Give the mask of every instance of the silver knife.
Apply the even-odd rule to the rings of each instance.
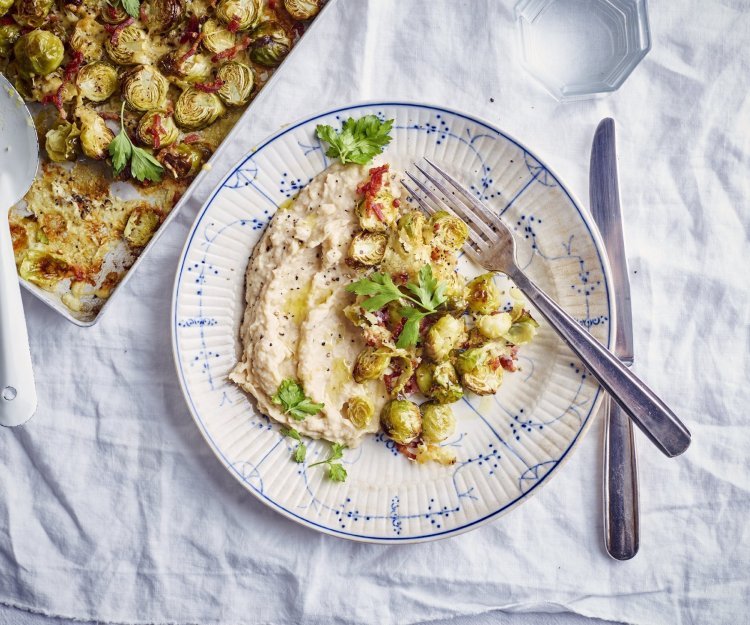
[[[593,141],[590,166],[590,202],[592,214],[602,236],[611,266],[616,304],[616,333],[614,353],[626,365],[631,366],[634,360],[631,298],[627,264],[624,245],[616,158],[615,125],[613,118],[605,118],[597,127]],[[633,428],[631,420],[609,396],[605,396],[602,413],[605,420],[604,463],[604,521],[605,545],[608,553],[615,559],[626,560],[635,556],[639,547],[639,511],[638,480]]]

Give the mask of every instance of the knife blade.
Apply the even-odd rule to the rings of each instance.
[[[600,122],[594,135],[590,165],[590,202],[592,214],[601,234],[611,266],[615,300],[616,331],[614,353],[625,365],[632,365],[634,357],[631,296],[624,242],[616,156],[615,124],[613,119],[607,118]],[[604,515],[605,547],[611,556],[619,560],[631,559],[639,549],[639,510],[637,465],[632,420],[606,395],[602,408],[605,421],[604,470]]]

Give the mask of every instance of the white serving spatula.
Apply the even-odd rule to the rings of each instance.
[[[26,327],[8,220],[8,210],[26,194],[34,179],[38,165],[38,146],[37,135],[30,112],[17,92],[4,76],[0,74],[0,426],[18,426],[32,417],[36,409],[37,399]]]

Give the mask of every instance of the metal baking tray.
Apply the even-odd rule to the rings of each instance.
[[[89,327],[95,325],[112,305],[117,294],[134,274],[142,260],[157,242],[161,235],[192,195],[214,164],[221,156],[225,148],[237,135],[245,120],[254,113],[256,106],[263,99],[273,86],[284,66],[292,57],[302,52],[308,44],[310,33],[314,32],[323,17],[338,0],[327,0],[321,10],[281,64],[276,69],[208,160],[203,170],[198,174],[172,209],[164,221],[115,287],[107,300],[92,318],[78,318],[73,311],[62,302],[60,295],[47,291],[34,284],[19,277],[20,284],[29,292],[74,324],[83,327]],[[115,257],[115,262],[123,260]]]

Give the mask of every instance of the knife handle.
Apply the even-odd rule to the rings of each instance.
[[[639,547],[639,500],[636,455],[632,422],[616,403],[606,396],[603,403],[603,415],[605,422],[604,447],[604,521],[605,545],[608,553],[617,560],[628,560],[635,556]]]
[[[603,346],[517,267],[511,267],[508,275],[559,335],[578,356],[588,370],[609,394],[633,420],[650,440],[668,457],[674,457],[684,452],[690,444],[691,438],[690,432],[666,404],[613,354]]]

